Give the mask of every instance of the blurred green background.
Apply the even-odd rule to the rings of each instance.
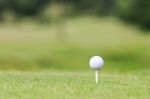
[[[84,71],[89,70],[89,66],[88,62],[90,57],[95,55],[99,55],[103,57],[105,61],[105,67],[104,71],[122,71],[149,70],[150,68],[150,4],[150,0],[0,0],[0,70],[73,70],[77,70]]]

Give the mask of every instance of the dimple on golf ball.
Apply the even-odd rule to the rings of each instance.
[[[95,70],[97,70],[103,67],[104,63],[103,58],[99,56],[94,56],[90,59],[89,63],[90,67]]]

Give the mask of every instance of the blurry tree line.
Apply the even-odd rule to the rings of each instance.
[[[149,29],[150,29],[150,0],[0,0],[0,20],[3,21],[4,21],[7,16],[12,16],[16,19],[14,20],[24,19],[22,18],[26,17],[36,18],[42,21],[46,21],[49,22],[53,18],[56,20],[62,20],[62,18],[78,15],[82,15],[87,14],[91,15],[91,14],[100,16],[113,15],[117,16],[122,19],[126,21],[138,24],[144,28]]]

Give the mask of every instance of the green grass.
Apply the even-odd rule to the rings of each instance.
[[[56,26],[48,24],[37,24],[32,22],[10,23],[1,23],[0,26],[0,69],[3,70],[42,70],[48,69],[67,70],[88,70],[88,61],[91,56],[96,55],[100,55],[105,59],[106,70],[110,70],[127,71],[134,70],[149,69],[150,59],[150,52],[149,54],[150,48],[150,35],[149,35],[143,31],[140,31],[137,27],[126,24],[122,22],[115,18],[109,17],[105,18],[89,17],[84,16],[84,17],[73,18],[68,20],[64,26],[64,30],[66,30],[66,34],[65,39],[61,41],[57,36],[58,29]]]
[[[101,99],[149,99],[150,97],[150,75],[149,77],[150,73],[149,71],[138,71],[130,73],[126,73],[106,72],[102,72],[100,75],[100,80],[98,84],[95,84],[94,74],[95,73],[91,71],[87,72],[62,72],[64,71],[56,72],[52,71],[30,72],[6,71],[8,72],[0,72],[0,98],[3,99]]]
[[[101,99],[150,99],[150,71],[149,73],[150,68],[149,63],[150,65],[150,35],[144,31],[139,30],[137,27],[126,24],[120,21],[115,18],[109,17],[105,18],[87,17],[83,17],[75,18],[68,20],[64,28],[66,31],[66,35],[64,40],[60,40],[57,36],[58,27],[48,24],[37,24],[32,22],[12,23],[1,23],[0,26],[0,92],[0,99]],[[88,62],[89,58],[94,55],[100,55],[104,58],[105,62],[105,66],[100,75],[100,82],[95,85],[94,72],[89,70],[89,66]],[[33,72],[20,72],[16,70],[29,70]],[[3,70],[12,70],[10,71],[1,71]]]

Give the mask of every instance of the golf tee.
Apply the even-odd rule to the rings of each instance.
[[[98,70],[96,70],[95,73],[95,78],[97,84],[98,82]]]

